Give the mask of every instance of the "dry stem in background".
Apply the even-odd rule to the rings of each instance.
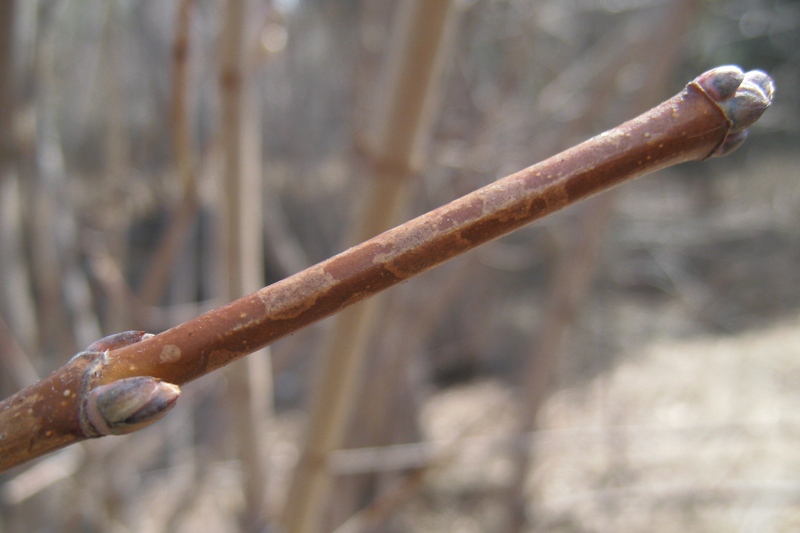
[[[231,0],[225,3],[225,21],[221,38],[220,92],[221,100],[220,134],[222,147],[223,165],[219,186],[223,199],[219,246],[220,258],[220,283],[225,300],[239,298],[263,285],[263,234],[261,222],[262,187],[260,111],[255,94],[255,84],[249,81],[254,73],[247,67],[252,55],[248,53],[248,22],[255,12],[253,0]],[[228,430],[235,435],[236,446],[235,455],[243,465],[245,506],[240,521],[241,531],[261,531],[267,520],[267,462],[261,452],[268,448],[266,426],[271,416],[272,381],[265,359],[268,355],[268,349],[228,368],[226,374],[230,387],[225,411],[230,413]]]
[[[428,138],[432,116],[448,43],[457,16],[452,1],[415,0],[401,5],[391,52],[385,68],[385,85],[380,88],[381,99],[375,114],[374,123],[364,147],[373,172],[361,214],[354,230],[356,243],[370,238],[398,223],[407,206],[414,170],[419,167],[424,139]],[[363,376],[368,346],[383,305],[379,297],[349,308],[338,316],[322,362],[322,370],[312,399],[308,435],[291,485],[284,521],[288,533],[317,531],[327,507],[333,481],[323,458],[344,445],[347,426],[363,393]],[[340,509],[348,516],[350,509]]]

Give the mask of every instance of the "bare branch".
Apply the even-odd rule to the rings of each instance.
[[[128,378],[145,376],[179,385],[207,374],[276,340],[485,243],[583,199],[638,176],[682,162],[727,154],[744,138],[745,130],[771,105],[773,81],[761,71],[742,72],[738,67],[721,67],[700,75],[677,95],[640,116],[546,160],[500,180],[382,234],[295,275],[152,337],[136,332],[104,338],[45,379],[0,402],[0,471],[80,440],[104,434],[87,419],[86,406],[92,389]],[[174,399],[155,405],[145,418],[136,415],[135,426],[154,420],[175,403]]]

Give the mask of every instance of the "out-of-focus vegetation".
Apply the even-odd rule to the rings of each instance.
[[[800,5],[793,1],[605,0],[477,0],[456,2],[455,34],[441,73],[440,93],[407,217],[424,212],[628,119],[672,94],[701,71],[727,62],[768,71],[776,80],[776,101],[738,151],[724,159],[678,167],[616,191],[607,216],[594,219],[585,206],[573,207],[391,291],[372,333],[362,403],[347,432],[350,448],[436,441],[472,436],[486,424],[518,446],[569,420],[608,438],[587,439],[586,464],[570,466],[536,448],[521,495],[510,492],[515,458],[507,443],[486,456],[450,442],[440,454],[367,456],[338,456],[329,530],[400,483],[408,492],[380,516],[374,531],[501,531],[522,517],[522,531],[617,531],[629,524],[648,524],[648,515],[673,517],[662,530],[761,530],[753,516],[777,516],[799,498],[800,456],[782,441],[800,430],[782,402],[791,389],[747,381],[760,361],[785,370],[784,380],[796,382],[795,365],[781,356],[758,359],[733,349],[764,328],[796,323],[800,308],[800,188],[798,181],[800,130]],[[191,0],[186,48],[177,47],[180,1],[5,0],[0,13],[0,97],[0,394],[5,397],[59,366],[81,348],[110,332],[139,328],[156,333],[222,302],[220,249],[221,189],[220,49],[225,2]],[[367,147],[399,1],[251,0],[245,29],[247,75],[241,80],[255,95],[247,111],[261,126],[259,184],[263,195],[264,278],[272,283],[346,247],[360,199],[373,173]],[[187,386],[180,404],[165,420],[140,434],[86,443],[0,476],[0,531],[229,531],[261,527],[243,519],[242,465],[229,424],[230,379],[212,376]],[[320,324],[275,345],[268,363],[274,374],[274,413],[262,454],[268,465],[263,519],[276,531],[303,433],[304,409],[331,324]],[[681,492],[636,490],[659,467],[701,469],[693,455],[703,437],[668,428],[729,423],[749,435],[739,441],[729,427],[713,439],[740,444],[742,456],[767,445],[749,439],[757,420],[781,419],[783,433],[771,432],[783,460],[722,464],[700,478],[725,491],[725,498],[692,493],[690,471]],[[662,377],[683,375],[703,405],[735,401],[739,389],[763,399],[763,411],[701,408],[708,418],[693,418],[691,397],[664,418],[655,397],[651,422],[681,444],[659,453],[637,441],[634,454],[620,453],[619,423],[645,423],[624,378],[647,390],[670,389]],[[568,390],[542,410],[518,402],[555,326],[561,339],[554,353],[556,379],[546,387]],[[552,287],[571,259],[589,262],[582,294],[569,296],[575,312],[546,330],[561,294]],[[664,360],[705,356],[692,339],[720,337],[728,343],[689,377],[664,367]],[[662,340],[677,348],[646,372],[629,370]],[[597,230],[589,258],[574,250],[589,227]],[[579,419],[576,398],[587,398],[599,420]],[[178,153],[179,128],[189,128],[188,152]],[[797,353],[797,334],[779,335],[790,353]],[[540,505],[553,493],[571,505]],[[632,405],[603,397],[619,389]],[[188,73],[184,89],[175,89],[180,67]],[[609,495],[608,487],[628,490],[629,499]],[[720,367],[732,377],[707,381]],[[472,462],[480,474],[452,467]],[[593,472],[582,486],[574,472]],[[613,522],[614,508],[630,522]]]

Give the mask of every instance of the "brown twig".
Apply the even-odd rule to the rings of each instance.
[[[622,182],[674,164],[729,153],[745,139],[745,128],[754,123],[772,102],[773,81],[761,71],[742,72],[738,67],[721,67],[702,74],[677,95],[640,116],[546,160],[500,180],[393,229],[288,278],[152,337],[137,332],[98,343],[46,378],[0,403],[0,471],[88,437],[130,432],[160,417],[176,400],[177,389],[162,382],[182,384],[207,374],[272,342],[493,239]],[[130,382],[144,376],[147,381]]]

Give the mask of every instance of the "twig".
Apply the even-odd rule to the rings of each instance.
[[[168,386],[160,380],[180,385],[211,372],[274,341],[476,247],[585,198],[633,178],[677,163],[728,154],[745,139],[746,128],[755,122],[772,102],[773,81],[761,71],[745,72],[729,65],[708,71],[689,83],[681,93],[634,119],[544,161],[509,176],[395,228],[301,272],[155,336],[133,333],[101,341],[43,380],[0,403],[0,471],[72,443],[105,434],[127,433],[161,417],[176,401],[177,387]],[[146,396],[134,395],[132,405],[122,405],[114,393],[141,390]],[[148,380],[132,384],[129,378],[144,377]]]
[[[196,218],[199,206],[195,162],[196,157],[192,142],[192,123],[189,98],[190,79],[191,31],[195,5],[195,0],[180,0],[178,8],[176,35],[172,50],[173,54],[173,77],[171,89],[171,118],[173,150],[176,170],[182,187],[182,197],[179,205],[173,210],[168,227],[159,243],[139,292],[142,302],[147,306],[156,305],[162,297],[179,254],[184,250],[190,229]]]

